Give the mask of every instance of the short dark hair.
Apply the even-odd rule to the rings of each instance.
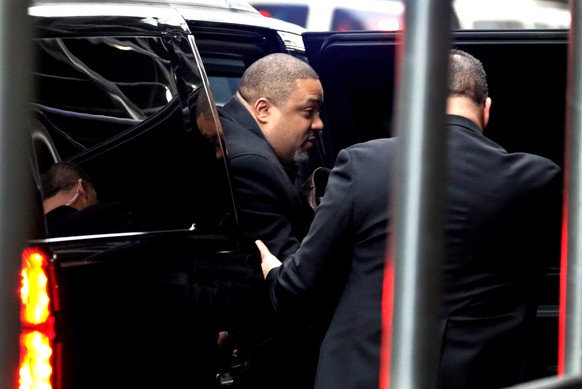
[[[297,80],[310,79],[320,79],[315,71],[308,63],[289,54],[278,53],[274,53],[261,58],[249,66],[242,76],[240,83],[239,91],[242,96],[247,102],[252,104],[258,99],[262,97],[269,99],[273,104],[278,105],[284,104],[295,89]]]
[[[66,161],[59,161],[52,165],[41,177],[41,183],[44,200],[45,199],[52,197],[61,191],[67,191],[75,187],[79,179],[82,179],[85,183],[91,187],[94,187],[88,175],[78,166],[73,163]]]
[[[488,96],[488,88],[485,70],[481,62],[470,54],[464,51],[456,49],[452,49],[449,54],[448,97],[463,96],[468,97],[473,100],[476,104],[480,106],[484,104]]]

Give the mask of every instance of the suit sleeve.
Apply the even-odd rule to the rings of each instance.
[[[538,274],[544,274],[548,267],[559,268],[560,264],[561,239],[562,227],[562,194],[563,183],[561,171],[556,165],[549,165],[543,172],[543,178],[536,181],[542,183],[539,188],[534,191],[532,206],[529,213],[531,219],[528,225],[530,231],[528,244],[524,246],[528,248],[531,258],[540,258],[539,265],[543,269]]]
[[[329,290],[339,283],[343,283],[348,271],[351,258],[350,231],[353,216],[354,188],[352,165],[348,151],[342,150],[338,156],[335,166],[330,175],[323,199],[315,214],[314,220],[307,236],[303,241],[299,250],[284,261],[282,266],[274,269],[268,274],[267,281],[269,287],[272,304],[276,311],[287,311],[301,303],[301,297],[308,295],[318,298],[318,293],[334,293]]]

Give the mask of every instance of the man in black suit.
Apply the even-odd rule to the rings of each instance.
[[[270,245],[274,253],[284,257],[294,252],[306,234],[313,217],[313,212],[301,191],[303,183],[299,173],[299,164],[307,160],[309,149],[313,146],[316,133],[322,131],[323,125],[319,113],[323,98],[323,90],[317,74],[306,62],[287,54],[278,53],[265,56],[252,64],[243,74],[238,91],[219,111],[234,192],[240,213],[241,224],[253,239],[262,239]],[[319,334],[310,323],[295,320],[292,316],[280,320],[270,317],[273,321],[268,320],[264,334],[268,338],[253,356],[256,378],[249,387],[257,388],[300,389],[312,386],[319,340],[315,340]]]
[[[298,163],[308,159],[308,150],[313,146],[316,133],[324,128],[318,113],[323,100],[323,90],[317,74],[308,64],[290,55],[277,53],[266,56],[253,63],[242,76],[238,92],[219,111],[226,144],[234,189],[242,223],[253,238],[262,240],[269,244],[275,254],[284,257],[295,251],[308,229],[314,214],[300,193],[301,182],[297,182]]]
[[[513,385],[526,379],[522,369],[527,366],[527,343],[536,309],[536,292],[550,257],[559,253],[561,181],[560,168],[548,159],[526,153],[510,153],[481,134],[488,122],[491,103],[484,71],[480,62],[465,52],[453,50],[450,55],[447,107],[448,153],[448,174],[445,230],[446,236],[442,314],[442,344],[439,385],[442,389],[465,388],[496,388]],[[390,215],[387,198],[397,183],[390,181],[389,167],[399,142],[393,137],[355,145],[340,152],[309,233],[298,250],[281,264],[261,241],[256,241],[261,252],[263,273],[268,283],[273,306],[280,312],[298,312],[307,304],[333,304],[335,309],[321,348],[315,387],[319,389],[344,388],[378,389],[383,268]]]

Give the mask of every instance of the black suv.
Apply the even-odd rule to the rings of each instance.
[[[73,4],[39,4],[29,8],[35,24],[35,98],[31,105],[30,127],[33,146],[33,175],[40,194],[40,176],[54,161],[71,160],[87,171],[102,201],[120,201],[130,206],[144,227],[128,233],[49,238],[38,195],[37,229],[24,253],[24,266],[22,356],[21,380],[31,371],[60,389],[116,387],[173,388],[252,387],[253,357],[269,334],[265,292],[256,249],[238,224],[236,201],[231,189],[225,145],[220,141],[220,126],[214,102],[219,106],[237,89],[239,76],[251,62],[270,52],[286,52],[308,59],[320,75],[325,90],[324,131],[317,164],[332,165],[339,150],[356,142],[392,135],[394,71],[398,32],[308,33],[263,17],[243,6],[228,10],[217,1],[201,0],[195,5],[186,1],[169,4],[161,1]],[[567,37],[567,31],[484,32],[455,32],[452,43],[482,59],[489,78],[491,95],[495,101],[487,134],[511,151],[527,151],[547,156],[562,166]],[[549,275],[540,313],[540,360],[548,375],[555,374],[558,257]],[[195,117],[206,101],[211,109],[213,126],[201,128]]]
[[[237,89],[239,77],[249,64],[272,51],[304,56],[299,28],[263,17],[250,7],[229,8],[222,2],[205,0],[180,6],[159,2],[38,3],[28,8],[35,27],[34,50],[36,65],[33,74],[35,89],[30,118],[33,175],[39,191],[36,230],[23,257],[23,315],[21,380],[43,379],[60,389],[118,387],[162,388],[209,387],[240,385],[251,362],[253,349],[268,335],[259,259],[253,243],[240,231],[214,99],[215,94],[223,102]],[[142,227],[134,231],[53,238],[45,223],[41,205],[40,177],[55,161],[72,161],[88,172],[101,202],[118,201],[130,207]],[[197,116],[204,106],[211,119],[202,125]]]

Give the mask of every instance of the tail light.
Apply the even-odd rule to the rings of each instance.
[[[49,284],[48,259],[46,255],[38,249],[24,249],[22,256],[21,283],[20,293],[21,299],[21,322],[19,380],[19,389],[52,389],[53,362],[54,316],[52,316]]]

